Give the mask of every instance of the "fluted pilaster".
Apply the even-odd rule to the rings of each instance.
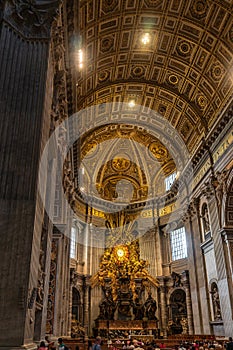
[[[164,281],[165,280],[161,277],[158,278],[160,285],[160,290],[159,288],[160,296],[160,305],[161,317],[161,321],[160,328],[165,338],[167,337],[167,322],[168,324],[167,316],[167,312],[166,295],[166,287]]]
[[[2,258],[0,264],[2,286],[1,287],[0,314],[5,315],[0,322],[1,334],[0,347],[19,348],[25,343],[28,347],[33,346],[33,336],[35,324],[35,304],[38,285],[38,271],[40,252],[41,236],[44,211],[42,203],[37,196],[37,171],[39,164],[40,154],[49,135],[50,116],[48,109],[51,105],[51,95],[46,93],[51,87],[48,67],[49,55],[49,35],[50,21],[45,24],[48,30],[45,36],[35,38],[30,36],[28,21],[34,26],[35,22],[35,17],[28,18],[25,11],[20,15],[20,10],[27,2],[22,0],[18,2],[6,1],[2,21],[0,48],[0,92],[1,98],[0,111],[1,117],[0,128],[1,138],[0,179],[1,183],[0,196],[1,246],[0,251]],[[50,11],[49,0],[44,9],[40,14],[42,23]],[[34,13],[34,9],[30,9],[28,13]],[[27,40],[25,33],[27,27]]]

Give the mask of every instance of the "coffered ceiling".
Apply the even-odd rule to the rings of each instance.
[[[73,113],[94,105],[135,102],[143,110],[153,110],[174,128],[184,143],[190,155],[194,153],[202,139],[208,134],[214,124],[231,100],[233,91],[233,0],[82,0],[78,1],[68,0],[64,10],[67,29],[66,35],[69,51],[67,58],[70,68],[73,91]],[[96,193],[103,199],[114,201],[116,186],[119,180],[129,180],[134,189],[133,197],[136,201],[145,197],[153,186],[156,194],[154,181],[158,178],[159,170],[151,177],[151,169],[156,169],[157,164],[161,164],[160,153],[163,149],[163,158],[168,160],[161,166],[165,175],[176,169],[176,161],[160,137],[151,136],[148,128],[145,133],[134,129],[138,144],[145,146],[146,152],[135,161],[128,156],[136,153],[135,144],[130,141],[125,149],[121,135],[109,137],[109,129],[107,126],[100,141],[97,128],[93,129],[92,138],[82,139],[82,146],[79,150],[82,154],[82,159],[90,157],[96,146],[99,150],[98,162],[85,162],[87,182],[93,181]],[[74,156],[76,174],[78,178],[78,154],[77,143],[74,147]],[[112,151],[107,156],[103,140],[111,142],[107,148]],[[148,42],[143,44],[142,39],[146,33]],[[84,57],[80,68],[80,51]],[[147,134],[147,143],[143,140]],[[142,154],[138,145],[137,151]],[[169,165],[166,170],[165,163]],[[116,128],[112,133],[117,133]],[[141,198],[139,193],[144,193]]]
[[[191,153],[194,151],[200,140],[209,130],[232,96],[233,87],[233,27],[232,14],[233,4],[232,0],[139,0],[94,0],[82,1],[74,5],[74,22],[73,33],[75,38],[73,48],[79,48],[83,49],[84,59],[83,68],[79,69],[77,52],[73,51],[73,62],[75,74],[76,94],[76,110],[95,104],[107,102],[126,102],[132,99],[138,104],[155,110],[167,119],[178,131]],[[142,44],[141,37],[147,32],[150,40],[148,44]]]

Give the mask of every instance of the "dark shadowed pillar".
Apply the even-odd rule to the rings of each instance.
[[[50,39],[50,27],[58,6],[58,1],[16,1],[10,0],[5,2],[2,18],[0,46],[0,145],[1,152],[0,161],[0,256],[0,275],[1,279],[0,290],[0,349],[35,349],[33,342],[33,337],[35,317],[35,302],[37,296],[41,233],[44,214],[42,204],[37,194],[38,168],[43,147],[49,136],[51,96],[51,85],[48,70],[48,64]]]

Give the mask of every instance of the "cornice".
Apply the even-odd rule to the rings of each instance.
[[[229,123],[229,128],[233,117],[233,102],[219,119],[218,121],[214,126],[207,137],[202,139],[202,141],[197,150],[192,158],[192,161],[193,167],[197,167],[203,160],[204,155],[209,153],[209,156],[211,153],[213,157],[213,151],[217,146],[218,142],[219,144],[219,139],[223,133],[224,130]],[[227,132],[226,130],[224,134]]]

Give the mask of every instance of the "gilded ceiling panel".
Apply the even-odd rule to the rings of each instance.
[[[82,48],[86,56],[84,68],[75,74],[76,92],[76,111],[93,103],[97,104],[104,101],[111,102],[118,98],[118,102],[126,102],[135,95],[138,103],[154,109],[160,113],[175,126],[190,150],[194,151],[194,142],[197,146],[199,141],[207,133],[232,95],[233,28],[232,15],[232,1],[208,1],[200,0],[178,1],[163,1],[149,0],[139,1],[94,0],[80,2],[80,10],[74,9],[76,18],[80,18],[80,23],[76,22],[76,33],[82,37]],[[147,45],[142,45],[141,38],[145,31],[149,36],[149,41]],[[153,95],[148,97],[147,86],[154,87]],[[139,93],[133,94],[131,88],[136,83]],[[117,89],[122,85],[124,89],[117,94]]]
[[[203,138],[208,135],[212,127],[232,98],[233,92],[233,0],[94,0],[80,0],[79,4],[67,1],[67,34],[70,50],[67,59],[71,68],[73,89],[73,113],[94,105],[100,105],[99,112],[107,113],[102,103],[112,103],[114,107],[120,102],[142,106],[141,112],[151,109],[155,111],[175,128],[184,142],[189,153],[193,154]],[[103,199],[114,198],[117,184],[120,179],[129,180],[134,187],[132,196],[136,202],[140,191],[159,179],[161,174],[157,171],[151,176],[151,170],[156,162],[162,164],[163,174],[170,174],[176,167],[166,145],[159,136],[153,138],[149,133],[136,128],[126,129],[124,124],[114,128],[113,124],[104,128],[94,127],[91,133],[82,138],[81,147],[81,158],[87,158],[86,169],[88,177],[94,176],[96,189]],[[148,150],[138,157],[137,166],[133,176],[134,161],[128,164],[126,147],[133,154],[139,154],[141,144]],[[77,47],[83,51],[84,61],[81,69],[75,51]],[[107,141],[118,150],[107,154],[104,145]],[[114,165],[128,166],[123,175]],[[100,153],[101,164],[96,163],[95,152]],[[121,140],[125,138],[135,142],[126,144]],[[69,44],[77,39],[77,45]],[[145,116],[142,115],[137,118],[142,121]],[[146,42],[141,41],[146,33]]]

